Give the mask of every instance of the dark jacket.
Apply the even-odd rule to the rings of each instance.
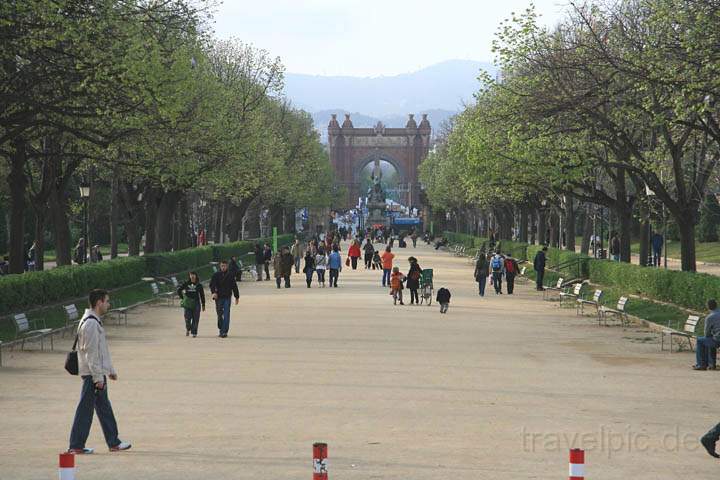
[[[237,274],[240,270],[240,267],[236,260],[231,258],[228,265],[228,270],[233,276],[237,276]]]
[[[273,258],[273,253],[271,248],[266,248],[268,249],[263,249],[263,256],[264,262],[271,262]]]
[[[233,276],[229,270],[225,272],[219,271],[214,273],[210,282],[210,290],[212,294],[217,294],[218,298],[230,298],[233,294],[237,300],[239,297],[239,292],[234,275]]]
[[[436,301],[439,303],[450,303],[451,294],[448,289],[447,289],[443,287],[438,290],[436,297]]]
[[[546,263],[546,259],[544,251],[543,252],[542,250],[537,252],[534,258],[533,265],[533,269],[536,271],[544,271]]]
[[[409,289],[419,289],[420,285],[420,279],[422,272],[421,268],[417,262],[412,263],[408,272],[406,276],[406,287]]]
[[[204,289],[202,283],[198,282],[197,284],[191,283],[189,279],[182,284],[178,287],[177,292],[181,300],[186,295],[190,298],[195,300],[196,302],[200,302],[200,304],[204,309],[205,305],[205,300]]]
[[[291,275],[294,264],[294,257],[289,253],[283,253],[275,256],[273,260],[274,271],[275,277],[285,277]]]
[[[308,254],[304,257],[305,263],[303,270],[303,273],[314,272],[316,264],[314,255],[310,254],[310,251],[308,251]]]
[[[474,278],[478,281],[489,276],[489,264],[486,256],[483,252],[476,263],[476,265],[474,274]]]

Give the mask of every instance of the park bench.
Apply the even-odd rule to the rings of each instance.
[[[15,340],[21,340],[21,350],[24,349],[25,340],[34,340],[39,339],[41,342],[41,349],[44,350],[44,338],[49,336],[51,344],[51,350],[54,350],[53,339],[53,330],[47,327],[43,318],[31,322],[27,317],[25,313],[21,313],[13,315],[13,320],[16,330]],[[42,321],[42,327],[39,326]]]
[[[596,311],[599,317],[599,310],[601,305],[601,301],[603,293],[602,290],[595,290],[592,299],[588,300],[587,299],[579,298],[576,301],[576,314],[580,315],[584,314],[584,309],[586,305],[595,307]]]
[[[628,315],[625,309],[629,298],[624,296],[619,299],[615,309],[604,306],[599,306],[598,324],[600,324],[601,319],[607,327],[607,321],[608,315],[612,316],[620,320],[620,321],[623,326],[627,326],[629,323]]]
[[[80,315],[78,310],[75,304],[71,304],[69,305],[65,305],[64,308],[66,314],[66,318],[65,327],[62,332],[63,339],[67,330],[75,325],[80,319]]]
[[[180,285],[176,277],[170,277],[171,286],[171,290],[162,294],[167,300],[169,306],[174,306],[176,298],[180,298],[177,294],[177,290]]]
[[[701,317],[695,315],[689,315],[683,327],[683,331],[679,331],[669,328],[669,321],[668,324],[668,328],[663,329],[661,333],[661,351],[664,350],[664,339],[667,334],[669,337],[670,352],[672,352],[672,345],[673,337],[677,336],[686,339],[689,347],[691,351],[695,351],[691,340],[696,337],[696,329]],[[681,346],[679,342],[677,346]]]
[[[523,266],[520,270],[519,274],[518,275],[515,280],[516,282],[520,281],[524,283],[528,281],[528,277],[526,275],[527,267]]]
[[[581,282],[575,284],[572,290],[566,289],[565,291],[559,293],[560,299],[560,308],[565,304],[565,301],[571,301],[569,302],[575,301],[579,298],[581,298],[582,289],[585,283]]]
[[[543,300],[548,299],[552,294],[562,292],[563,290],[563,286],[564,278],[560,277],[554,286],[548,286],[544,288],[543,293]]]

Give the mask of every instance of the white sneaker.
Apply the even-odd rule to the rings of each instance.
[[[79,455],[80,454],[93,454],[95,449],[86,447],[85,448],[79,449],[68,449],[68,453]]]
[[[122,451],[130,449],[132,445],[130,443],[126,442],[122,442],[115,447],[111,447],[109,450],[112,452],[118,451]]]

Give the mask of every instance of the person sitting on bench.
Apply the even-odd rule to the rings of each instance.
[[[716,370],[715,350],[720,344],[720,314],[717,303],[715,299],[710,299],[707,303],[708,309],[712,312],[705,318],[704,329],[704,336],[697,338],[696,347],[696,363],[693,367],[694,370]]]

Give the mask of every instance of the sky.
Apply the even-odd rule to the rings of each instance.
[[[304,0],[224,0],[216,12],[214,30],[220,38],[236,37],[281,58],[287,72],[320,75],[341,75],[366,77],[389,76],[411,72],[447,60],[457,59],[492,61],[491,43],[501,21],[515,12],[522,12],[529,6],[530,0]],[[536,11],[542,15],[540,21],[543,25],[554,26],[562,16],[567,0],[535,0]]]

